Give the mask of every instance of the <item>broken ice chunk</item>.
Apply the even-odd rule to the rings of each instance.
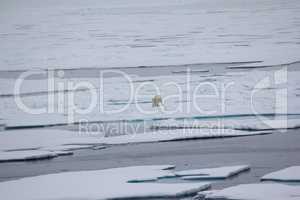
[[[58,156],[58,154],[54,152],[45,151],[39,150],[27,150],[25,151],[10,151],[6,152],[4,151],[0,151],[0,162],[24,161],[36,160],[45,159],[50,159]]]
[[[91,200],[108,199],[130,199],[153,198],[165,198],[169,199],[174,197],[189,196],[195,195],[198,192],[209,188],[210,184],[205,182],[201,183],[134,183],[128,183],[128,180],[134,179],[141,177],[145,174],[151,174],[154,176],[160,176],[162,172],[171,166],[163,166],[155,165],[153,166],[137,166],[121,168],[117,168],[102,170],[71,172],[67,172],[55,174],[51,174],[25,178],[12,181],[0,182],[0,190],[1,198],[12,200],[27,200],[38,199],[43,200],[50,199],[54,200],[69,199],[87,199]]]
[[[223,189],[224,190],[214,191],[210,193],[204,193],[205,199],[209,200],[222,199],[226,200],[226,199],[253,200],[299,200],[300,198],[300,186],[296,186],[281,184],[270,183],[268,184],[259,183],[257,184],[243,184]],[[201,193],[200,191],[199,196]]]
[[[274,172],[270,173],[266,175],[261,178],[262,181],[278,181],[295,182],[300,182],[300,166],[293,166]]]
[[[245,171],[249,170],[251,168],[247,165],[242,165],[238,166],[231,166],[214,168],[198,169],[191,170],[187,170],[175,172],[176,175],[181,176],[182,176],[182,179],[189,180],[209,179],[225,179],[229,177],[233,176]]]

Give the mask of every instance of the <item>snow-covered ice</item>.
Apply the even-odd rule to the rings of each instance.
[[[262,181],[277,181],[294,182],[300,182],[300,166],[292,166],[275,172],[270,173],[266,175],[261,178]]]
[[[13,130],[0,132],[0,162],[48,159],[63,155],[71,155],[75,149],[102,149],[109,145],[151,142],[258,135],[272,133],[276,129],[299,128],[300,93],[299,70],[287,72],[287,110],[277,102],[277,95],[284,86],[271,84],[266,87],[256,87],[266,78],[274,77],[274,70],[258,71],[242,71],[248,68],[255,68],[299,64],[300,40],[300,9],[298,0],[249,1],[235,0],[222,1],[214,0],[192,1],[154,0],[148,1],[132,0],[122,1],[88,0],[90,1],[70,0],[31,0],[25,1],[11,0],[1,2],[0,15],[0,73],[10,75],[30,69],[40,69],[45,72],[49,69],[103,69],[152,66],[163,67],[185,65],[207,65],[206,69],[193,70],[189,81],[179,69],[174,68],[172,76],[134,77],[131,83],[133,91],[128,91],[128,84],[118,77],[105,78],[104,82],[109,92],[101,92],[97,79],[68,78],[56,77],[54,81],[65,85],[70,82],[76,83],[87,81],[96,87],[90,90],[70,90],[63,88],[50,88],[46,79],[24,81],[20,93],[16,95],[14,89],[16,80],[1,74],[0,85],[0,131],[5,126],[9,129],[73,124],[77,124],[83,120],[92,122],[141,121],[151,121],[156,129],[177,128],[176,130],[163,130],[111,137],[104,137],[104,131],[93,135],[53,129]],[[85,199],[93,200],[118,198],[171,197],[192,194],[209,187],[209,183],[180,183],[176,184],[150,183],[140,183],[168,177],[180,176],[184,179],[202,179],[225,178],[250,168],[246,166],[235,166],[174,172],[166,170],[174,166],[138,166],[132,167],[92,171],[72,172],[39,176],[0,183],[0,197],[9,200],[38,200]],[[222,190],[206,193],[207,198],[222,198],[254,200],[270,199],[277,200],[300,199],[299,185],[267,184],[256,184],[240,185]],[[70,94],[74,95],[74,105],[82,109],[88,108],[91,91],[103,96],[103,101],[87,114],[74,113],[71,120],[69,111],[72,106],[55,97],[62,93],[65,98]],[[263,176],[261,180],[299,181],[299,165]],[[158,92],[149,85],[142,85],[149,81],[159,88],[163,98],[168,99],[164,103],[166,112],[153,112],[150,99]],[[31,110],[41,108],[50,108],[49,94],[55,95],[52,104],[56,111],[36,115],[30,114],[16,105],[16,97],[20,98]],[[229,85],[223,98],[190,98],[197,92],[202,95],[213,96],[215,91],[210,88],[197,88],[202,83],[214,84],[219,93],[224,85]],[[177,88],[168,87],[168,83],[174,83],[182,89],[180,98],[166,98],[178,93]],[[228,73],[216,74],[212,66],[222,65]],[[122,109],[125,105],[129,105],[123,112],[102,113],[100,107],[107,111]],[[277,117],[278,113],[282,118],[265,123],[269,116]],[[129,93],[139,90],[139,94],[131,101]],[[212,118],[212,120],[191,122],[186,120],[203,119]],[[195,105],[202,107],[197,110]]]
[[[286,87],[288,92],[287,96],[288,102],[286,111],[279,112],[275,96],[277,91],[280,91],[282,85],[271,85],[266,88],[255,89],[255,94],[252,99],[253,88],[263,79],[267,77],[272,78],[274,75],[274,71],[254,71],[256,70],[245,73],[226,73],[221,76],[210,74],[208,78],[192,74],[189,81],[184,75],[161,76],[149,77],[134,77],[131,83],[119,77],[104,78],[103,82],[107,92],[101,93],[99,89],[99,80],[92,78],[74,78],[58,80],[58,83],[67,83],[68,81],[76,84],[82,81],[87,81],[95,86],[94,92],[98,95],[103,94],[103,104],[98,100],[94,109],[90,112],[86,114],[74,113],[74,120],[68,121],[69,116],[68,112],[72,105],[60,102],[56,94],[53,103],[55,109],[53,113],[38,114],[36,115],[30,114],[18,107],[13,96],[3,97],[0,98],[0,117],[7,127],[24,127],[74,123],[82,121],[118,121],[123,120],[127,121],[169,119],[187,119],[215,117],[216,121],[223,117],[229,119],[228,116],[237,116],[225,126],[234,126],[245,129],[265,129],[270,127],[261,122],[266,118],[259,116],[265,114],[282,114],[284,117],[287,114],[298,114],[299,119],[300,109],[298,101],[299,89],[299,71],[289,71]],[[47,80],[25,80],[21,93],[26,94],[35,93],[35,95],[22,96],[21,99],[27,107],[32,109],[41,108],[48,108],[49,104],[47,89]],[[88,107],[91,95],[90,91],[82,91],[70,92],[63,92],[65,99],[70,93],[74,93],[74,102],[78,108],[83,109]],[[215,95],[215,90],[209,87],[197,88],[203,82],[215,85],[220,96],[222,92],[222,85],[231,85],[226,90],[226,95],[223,100],[217,96],[214,98],[192,98],[195,92],[204,95]],[[154,112],[151,103],[151,99],[156,93],[152,84],[159,88],[165,104],[166,112]],[[0,82],[9,86],[0,87],[0,94],[14,95],[13,91],[14,79],[0,79]],[[253,121],[241,121],[233,122],[242,115],[247,116],[251,116],[258,119]],[[299,126],[298,122],[289,119],[288,127],[295,127]],[[275,122],[271,125],[277,128],[285,128],[283,124]],[[178,89],[167,84],[175,82],[182,92],[180,94]],[[148,85],[141,81],[150,79],[153,81]],[[115,113],[102,112],[101,109],[105,111],[111,111]],[[56,111],[58,107],[61,107],[61,112]],[[121,113],[117,111],[126,107]],[[131,100],[132,94],[137,94]],[[59,87],[54,89],[59,92]],[[169,95],[175,95],[171,99]],[[129,89],[131,84],[133,90]]]
[[[167,130],[157,131],[131,135],[126,135],[110,137],[107,137],[102,140],[105,144],[120,144],[137,143],[154,142],[175,141],[182,140],[199,139],[216,138],[235,137],[250,136],[268,134],[271,132],[263,131],[250,131],[252,132],[246,131],[231,130],[223,129],[178,129],[176,130]]]
[[[148,1],[131,0],[127,1],[117,0],[112,2],[91,0],[84,3],[78,0],[46,1],[41,4],[38,0],[22,1],[13,0],[2,3],[0,17],[1,22],[0,33],[0,62],[1,70],[19,70],[33,68],[53,68],[124,67],[179,64],[196,63],[262,61],[261,65],[287,63],[299,60],[299,18],[296,17],[299,12],[298,1],[294,0],[286,1],[280,0],[256,2],[231,1],[178,1],[166,0],[162,2],[158,0]]]
[[[49,159],[53,158],[59,155],[64,155],[60,152],[56,153],[56,152],[43,151],[39,150],[26,150],[24,151],[14,151],[4,152],[0,151],[0,162],[15,161],[29,161],[34,160]]]
[[[84,135],[80,135],[79,133],[75,132],[62,130],[52,129],[26,129],[22,130],[13,130],[5,131],[1,132],[0,137],[0,151],[6,152],[11,151],[19,150],[38,149],[43,149],[51,151],[58,151],[75,149],[83,147],[87,147],[87,145],[100,144],[99,139],[92,137]]]
[[[244,184],[231,187],[223,189],[224,190],[214,191],[209,193],[205,195],[205,199],[209,200],[222,199],[226,199],[231,200],[235,199],[244,200],[280,200],[299,200],[300,198],[300,186],[289,185],[272,183],[258,183],[256,184]],[[200,193],[199,197],[201,195],[201,191]]]
[[[230,166],[214,168],[198,169],[189,170],[179,171],[175,172],[176,175],[181,176],[182,176],[182,179],[188,180],[192,180],[211,179],[225,179],[238,174],[245,171],[250,170],[250,167],[247,165],[242,165],[238,166]]]
[[[12,200],[30,200],[35,199],[44,200],[53,199],[51,200],[72,199],[87,199],[91,200],[110,199],[116,199],[125,198],[129,199],[134,198],[166,198],[177,197],[196,194],[198,192],[209,188],[211,184],[207,183],[145,183],[130,183],[127,181],[139,178],[146,177],[150,174],[160,176],[164,173],[168,174],[167,166],[138,166],[92,171],[88,171],[70,172],[45,175],[4,182],[0,182],[0,192],[2,198]]]
[[[214,138],[233,137],[257,135],[269,133],[265,131],[250,131],[252,132],[245,131],[222,129],[190,129],[182,130],[184,129],[147,132],[139,134],[124,135],[109,137],[104,137],[101,133],[93,135],[71,131],[52,129],[26,129],[22,130],[13,130],[0,132],[0,157],[5,158],[2,160],[7,160],[7,158],[13,158],[10,160],[25,160],[31,152],[33,156],[42,152],[51,155],[61,155],[68,154],[74,150],[79,149],[94,148],[103,148],[107,145],[127,144],[134,143],[157,142],[183,140],[193,139]]]
[[[67,131],[52,129],[27,129],[23,130],[15,130],[5,131],[1,132],[0,137],[0,161],[17,161],[34,160],[50,158],[63,155],[71,155],[73,150],[81,149],[86,148],[92,148],[94,144],[101,145],[101,141],[94,137],[85,136],[81,135],[76,132]]]
[[[93,147],[94,150],[94,145],[81,145],[71,144],[64,145],[66,144],[64,144],[59,146],[46,147],[42,148],[45,150],[52,151],[69,151],[83,149],[88,149]],[[101,149],[105,148],[105,146],[97,146],[97,148]]]
[[[276,119],[268,121],[270,123],[264,123],[266,122],[255,117],[242,119],[244,118],[236,119],[228,118],[223,118],[220,120],[199,120],[195,119],[183,120],[167,120],[159,122],[154,123],[151,127],[154,129],[192,129],[213,128],[217,128],[230,129],[255,131],[264,130],[291,129],[300,128],[300,119],[296,118],[297,119],[284,119],[284,117],[281,119]]]
[[[156,181],[162,178],[172,178],[177,176],[172,172],[164,171],[159,171],[161,172],[149,173],[148,173],[142,176],[143,177],[138,177],[131,179],[130,179],[126,182],[132,183],[145,182],[152,181]]]

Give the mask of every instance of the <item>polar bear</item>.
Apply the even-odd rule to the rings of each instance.
[[[163,105],[162,98],[160,95],[155,95],[152,99],[152,107],[159,107]]]

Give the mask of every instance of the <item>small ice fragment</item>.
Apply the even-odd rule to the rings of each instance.
[[[182,176],[182,179],[188,180],[211,179],[224,179],[238,174],[245,171],[249,170],[251,168],[247,165],[242,165],[240,166],[231,166],[214,168],[198,169],[191,170],[187,170],[175,172],[176,175],[178,176]]]
[[[275,172],[270,173],[266,175],[261,178],[262,181],[277,181],[294,182],[300,182],[300,166],[292,166]]]

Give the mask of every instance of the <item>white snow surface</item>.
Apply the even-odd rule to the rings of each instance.
[[[253,118],[239,119],[232,119],[210,120],[168,120],[160,122],[154,123],[151,128],[158,129],[169,129],[184,128],[188,129],[194,128],[192,129],[213,128],[227,129],[246,130],[255,130],[259,131],[260,130],[283,129],[291,129],[300,127],[300,119],[288,119],[283,117],[279,117],[276,119],[265,120],[265,119],[257,117],[258,118],[252,117]]]
[[[252,132],[244,131],[233,130],[223,129],[178,129],[176,130],[166,130],[149,132],[138,134],[129,135],[125,135],[109,137],[104,138],[103,141],[106,144],[121,144],[136,143],[155,142],[174,141],[179,140],[200,139],[213,138],[234,137],[249,136],[267,134],[270,132],[264,131],[250,131]]]
[[[262,177],[261,180],[266,181],[264,180],[278,181],[295,182],[300,182],[300,166],[292,166],[275,172],[270,173]]]
[[[214,191],[210,193],[209,193],[205,196],[207,200],[214,199],[226,199],[230,200],[234,199],[245,200],[264,200],[268,199],[277,200],[299,200],[300,198],[300,186],[298,185],[290,185],[271,183],[259,183],[257,184],[243,184],[223,189],[224,190]]]
[[[242,172],[250,169],[251,168],[247,165],[242,165],[238,166],[230,166],[214,168],[198,169],[189,170],[179,171],[175,172],[176,175],[181,176],[183,177],[181,178],[187,180],[191,180],[210,179],[223,179],[228,178],[232,176],[236,175]]]
[[[92,147],[95,145],[81,145],[71,144],[67,144],[69,145],[64,145],[49,147],[43,148],[44,150],[53,151],[69,151],[81,149],[87,149]],[[97,148],[104,148],[104,146],[97,146]]]
[[[32,200],[36,199],[43,200],[82,199],[97,200],[104,199],[127,198],[144,198],[148,197],[167,198],[194,194],[209,187],[210,183],[174,183],[170,184],[156,183],[128,183],[128,180],[144,177],[150,174],[160,176],[164,173],[168,175],[169,171],[164,169],[171,167],[169,166],[153,166],[138,166],[92,171],[88,171],[70,172],[38,176],[0,183],[0,192],[2,198],[12,200]]]
[[[51,151],[56,151],[56,150],[60,151],[65,150],[75,149],[83,147],[87,147],[88,145],[92,146],[94,144],[100,144],[99,139],[90,136],[82,135],[76,132],[62,130],[52,129],[25,129],[23,130],[13,130],[5,131],[1,132],[0,137],[0,151],[7,152],[14,152],[14,150],[39,149],[43,149]]]
[[[173,130],[149,132],[139,134],[125,135],[110,137],[103,137],[102,133],[90,135],[88,133],[84,133],[53,129],[26,129],[22,130],[13,130],[0,132],[0,160],[4,161],[15,160],[24,160],[29,157],[31,152],[33,156],[41,155],[60,155],[67,154],[73,150],[86,148],[90,148],[108,145],[124,144],[135,143],[156,142],[180,140],[208,138],[231,137],[265,134],[267,132],[261,131],[243,131],[223,129],[207,129]]]
[[[287,84],[272,84],[264,86],[259,84],[263,79],[272,80],[277,70],[262,71],[256,70],[244,72],[226,73],[221,75],[211,74],[208,76],[191,75],[189,80],[183,75],[144,77],[135,77],[129,82],[122,77],[104,78],[104,93],[99,90],[99,84],[100,80],[95,78],[76,78],[56,79],[55,87],[49,89],[49,93],[47,93],[47,80],[25,80],[20,92],[27,95],[20,97],[22,102],[31,110],[46,108],[51,105],[55,110],[40,114],[31,114],[16,104],[14,94],[13,87],[15,83],[15,79],[0,79],[0,94],[9,95],[5,97],[0,97],[0,117],[7,127],[38,126],[70,123],[84,121],[107,121],[130,120],[149,120],[167,118],[171,119],[178,118],[208,117],[217,116],[225,116],[245,114],[251,114],[259,120],[253,122],[249,121],[229,121],[226,127],[235,126],[245,128],[269,128],[269,124],[260,123],[269,120],[264,117],[260,117],[259,114],[271,113],[278,114],[299,114],[297,111],[300,110],[299,97],[300,95],[298,85],[300,85],[299,77],[300,71],[287,71]],[[65,85],[69,82],[79,83],[82,81],[87,81],[93,85],[93,89],[87,91],[59,92],[64,95],[65,101],[61,101],[58,97],[58,93],[54,94],[53,101],[49,102],[49,95],[56,91],[61,91],[57,85],[62,83]],[[68,95],[74,95],[74,104],[77,108],[86,109],[89,107],[91,100],[91,91],[97,92],[97,97],[103,96],[103,104],[98,97],[96,104],[90,112],[83,114],[74,112],[73,116],[70,112],[74,106],[67,102]],[[159,89],[165,105],[165,111],[161,112],[157,112],[152,108],[151,99],[157,92],[155,86]],[[286,87],[288,96],[287,111],[284,106],[276,102],[276,94]],[[272,126],[280,128],[284,128],[284,124],[280,123],[276,119]],[[298,121],[291,121],[288,127],[299,126]],[[204,97],[201,98],[193,98],[195,93]],[[222,88],[227,85],[226,92]],[[204,84],[199,88],[199,84]],[[138,83],[134,80],[140,80]],[[173,83],[177,84],[176,88]]]
[[[175,1],[171,0],[162,1],[158,0],[147,1],[131,0],[125,2],[121,0],[110,1],[100,0],[91,0],[83,2],[79,0],[48,0],[41,3],[37,0],[21,1],[17,0],[1,1],[0,24],[0,70],[15,70],[37,68],[52,68],[123,67],[195,63],[250,61],[263,61],[269,64],[287,63],[299,60],[300,40],[298,34],[300,30],[298,14],[300,10],[297,0],[250,1],[234,0]]]
[[[1,152],[0,150],[0,162],[11,161],[28,161],[33,160],[48,159],[53,158],[59,155],[64,155],[60,152],[53,152],[37,150],[26,150],[24,151],[17,151]]]
[[[100,144],[99,140],[94,137],[83,136],[75,132],[61,130],[49,129],[26,129],[24,130],[17,130],[5,131],[1,132],[0,137],[0,161],[14,161],[35,160],[39,159],[52,158],[58,156],[65,155],[71,155],[73,150],[93,147],[94,143]]]

